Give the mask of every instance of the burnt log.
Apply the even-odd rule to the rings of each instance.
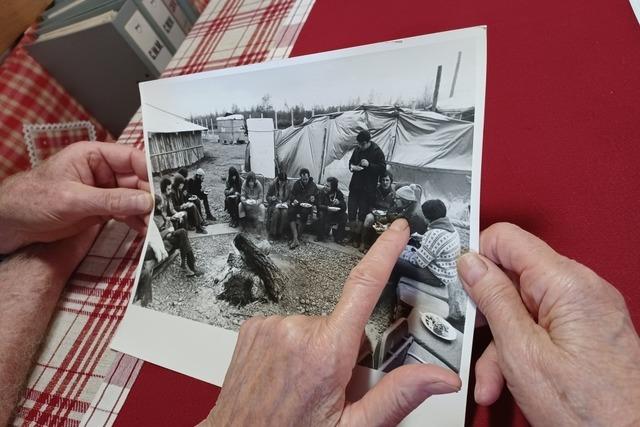
[[[243,306],[252,302],[259,298],[260,289],[262,288],[262,284],[259,278],[254,274],[249,271],[246,265],[240,256],[234,253],[230,253],[227,259],[227,263],[214,282],[222,287],[222,292],[216,296],[219,299],[227,301],[233,305],[239,306]]]
[[[275,302],[280,300],[287,278],[285,274],[276,266],[266,253],[259,248],[243,233],[240,233],[235,236],[233,243],[239,252],[243,262],[246,264],[249,270],[260,278],[263,284],[268,298]]]

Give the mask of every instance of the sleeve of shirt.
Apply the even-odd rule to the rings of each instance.
[[[375,151],[375,155],[370,163],[369,167],[374,170],[377,175],[381,175],[385,172],[386,168],[386,162],[383,151],[379,148]]]
[[[421,247],[417,249],[414,261],[415,264],[422,268],[426,268],[436,257],[427,243],[428,237],[428,233],[423,237]]]
[[[350,158],[349,163],[349,164],[353,165],[357,165],[359,163],[356,157],[356,154],[358,151],[357,147],[353,152]]]

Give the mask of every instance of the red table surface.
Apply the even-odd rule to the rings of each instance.
[[[559,251],[589,266],[617,286],[627,299],[637,329],[640,325],[640,287],[636,284],[640,265],[640,107],[640,28],[628,0],[568,0],[557,2],[451,0],[444,2],[418,0],[389,2],[382,0],[318,0],[305,25],[292,53],[296,56],[398,38],[479,25],[488,25],[488,62],[481,202],[481,228],[501,220],[513,222],[542,237]],[[191,425],[202,419],[213,405],[219,392],[218,388],[150,364],[146,362],[117,420],[117,424]],[[507,392],[491,409],[475,407],[472,378],[466,422],[471,425],[526,425]],[[491,338],[487,331],[479,331],[474,346],[474,361]]]

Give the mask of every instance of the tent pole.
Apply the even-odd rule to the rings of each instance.
[[[439,65],[437,69],[436,79],[433,97],[431,110],[436,112],[437,105],[440,86],[442,70],[442,65]]]
[[[452,98],[454,95],[455,88],[457,81],[461,59],[462,51],[458,51],[457,60],[455,69],[451,88],[449,97]]]
[[[323,177],[325,161],[326,152],[327,144],[327,128],[325,124],[323,139],[323,149],[321,159],[321,163],[317,182],[320,183]]]

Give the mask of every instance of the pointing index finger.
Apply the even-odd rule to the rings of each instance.
[[[380,236],[366,255],[351,272],[344,286],[342,294],[330,318],[331,321],[338,325],[342,336],[346,333],[348,338],[359,341],[365,325],[370,316],[391,273],[398,257],[409,239],[409,226],[406,220],[400,218],[392,224],[387,231]]]

